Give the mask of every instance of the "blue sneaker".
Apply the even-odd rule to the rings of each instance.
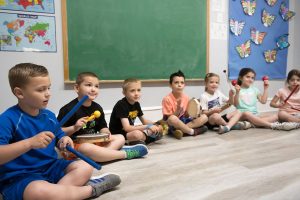
[[[112,189],[121,183],[121,180],[119,176],[115,174],[110,174],[106,173],[108,174],[103,174],[99,176],[93,177],[88,181],[87,185],[90,185],[92,188],[92,198],[95,198],[99,196],[103,193],[107,191]]]
[[[137,145],[129,146],[123,146],[121,150],[121,151],[125,151],[126,155],[126,159],[130,159],[139,158],[144,156],[148,154],[148,149],[146,145],[140,144],[135,144]]]

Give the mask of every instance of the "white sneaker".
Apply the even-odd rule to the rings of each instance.
[[[254,127],[251,123],[247,121],[243,121],[244,125],[244,128],[245,130],[250,128],[254,128]]]
[[[300,127],[300,124],[295,122],[282,122],[284,123],[274,122],[276,123],[272,123],[271,126],[272,129],[281,130],[289,131],[290,130],[296,129]]]

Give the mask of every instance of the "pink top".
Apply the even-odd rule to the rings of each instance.
[[[177,108],[177,101],[173,94],[174,93],[170,93],[170,94],[164,97],[162,101],[162,109],[163,115],[165,115],[169,116],[174,114]],[[178,116],[179,118],[184,115],[185,111],[186,112],[189,100],[189,97],[187,95],[183,94],[182,95],[181,99],[180,112]]]
[[[285,111],[291,114],[296,114],[300,112],[296,110],[291,108],[292,107],[296,108],[296,109],[300,110],[300,90],[299,90],[292,94],[292,95],[288,100],[284,106],[278,109],[284,111]],[[281,102],[282,102],[290,95],[291,91],[289,88],[286,87],[284,88],[279,89],[277,93],[276,94],[277,97],[279,97]]]

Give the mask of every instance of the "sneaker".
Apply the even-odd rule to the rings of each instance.
[[[271,126],[272,129],[281,130],[289,131],[290,130],[296,129],[300,127],[300,123],[292,122],[282,122],[284,123],[274,122],[276,123],[272,123]]]
[[[250,122],[246,121],[239,121],[233,126],[232,126],[231,130],[244,130],[254,127]]]
[[[230,129],[226,126],[224,126],[220,125],[219,128],[218,134],[223,134],[230,131]]]
[[[172,134],[175,138],[179,140],[182,139],[183,135],[183,132],[181,130],[175,129],[177,130],[172,131]]]
[[[204,125],[205,126],[197,127],[199,128],[194,128],[194,135],[192,136],[196,136],[204,133],[208,130],[208,127]]]
[[[151,131],[147,129],[148,130],[144,130],[144,132],[147,136],[152,138],[156,141],[162,139],[163,135],[163,132],[158,132],[153,134],[152,132],[151,134]]]
[[[143,157],[148,154],[148,149],[146,145],[141,144],[137,144],[133,146],[123,146],[121,149],[121,151],[125,151],[126,155],[126,159],[131,159]]]
[[[104,174],[99,176],[93,177],[88,181],[87,185],[90,185],[92,188],[92,198],[95,198],[100,196],[104,192],[112,189],[121,183],[121,180],[119,176],[115,174]]]
[[[249,122],[247,121],[243,121],[244,125],[244,130],[251,128],[255,128],[255,126]]]
[[[238,121],[235,125],[231,127],[231,130],[244,130],[245,126],[245,125],[242,121]]]

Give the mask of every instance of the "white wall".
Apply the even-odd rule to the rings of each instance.
[[[60,107],[77,96],[70,86],[64,84],[63,71],[63,51],[62,40],[61,7],[60,0],[55,0],[56,33],[57,39],[57,53],[11,52],[0,52],[0,65],[2,73],[0,73],[1,96],[0,105],[0,112],[2,112],[8,107],[16,103],[16,99],[12,94],[9,87],[7,76],[9,69],[16,64],[22,62],[31,62],[43,65],[47,67],[50,73],[52,84],[51,90],[52,92],[52,97],[50,102],[48,108],[57,113]],[[227,36],[221,40],[210,37],[209,44],[210,44],[209,53],[209,71],[217,73],[221,75],[221,83],[225,83],[226,79],[223,75],[223,69],[227,69],[227,62],[228,58],[227,51],[228,47],[227,42]],[[294,66],[300,67],[299,62],[300,57],[297,51],[300,46],[300,42],[299,37],[294,37],[300,34],[300,26],[294,26],[300,23],[300,2],[296,0],[290,0],[290,8],[298,13],[290,23],[290,35],[289,40],[291,44],[288,56],[288,71]],[[168,87],[168,83],[144,83],[143,86],[141,103],[143,107],[156,107],[161,105],[161,99],[170,92],[170,88]],[[102,84],[99,96],[97,100],[105,110],[111,110],[116,101],[122,98],[120,83],[114,83],[112,84]],[[210,0],[210,26],[214,23],[218,23],[227,29],[228,23],[228,0]],[[199,97],[204,90],[203,82],[187,82],[186,93],[191,97]],[[269,96],[272,97],[277,89],[283,86],[283,81],[271,81],[270,93]],[[154,115],[160,115],[160,111],[155,108],[155,114],[149,112],[153,120],[162,117]],[[221,84],[220,88],[224,91],[228,91],[228,84]],[[265,111],[270,110],[269,106],[259,106],[260,110]],[[261,81],[256,81],[255,85],[262,90],[262,85]],[[146,110],[146,116],[148,113]]]

